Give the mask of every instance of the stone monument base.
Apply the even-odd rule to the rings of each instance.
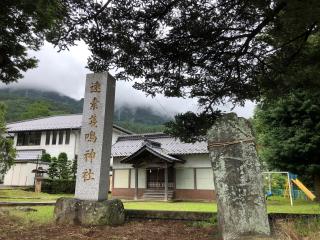
[[[125,215],[123,203],[119,199],[98,201],[93,201],[83,200],[72,198],[59,198],[56,203],[54,211],[55,219],[58,224],[74,224],[94,226],[95,225],[109,225],[114,226],[123,224],[125,220]]]

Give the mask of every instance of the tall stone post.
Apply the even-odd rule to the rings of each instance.
[[[208,147],[214,175],[214,183],[217,194],[218,216],[218,223],[224,240],[240,239],[245,236],[257,236],[261,235],[266,236],[270,234],[270,229],[263,190],[263,181],[252,132],[249,122],[243,118],[238,118],[236,114],[233,113],[222,116],[208,132]]]
[[[115,88],[115,80],[111,75],[103,73],[98,74],[88,74],[86,83],[81,132],[80,139],[80,147],[77,174],[75,196],[76,198],[84,200],[94,200],[98,201],[107,199],[109,186],[109,179],[110,163],[112,139],[113,117],[114,110]]]
[[[99,73],[95,74],[88,74],[86,83],[81,132],[76,184],[75,199],[58,199],[55,210],[55,214],[57,222],[64,223],[80,223],[86,225],[104,225],[102,224],[115,225],[120,224],[124,222],[124,211],[122,202],[119,200],[107,200],[109,187],[109,178],[113,122],[115,91],[116,80],[108,73]]]

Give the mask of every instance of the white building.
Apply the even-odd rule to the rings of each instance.
[[[54,116],[16,122],[7,125],[9,135],[14,138],[14,145],[17,151],[17,155],[15,163],[5,175],[4,178],[4,185],[19,186],[28,186],[34,184],[34,173],[31,171],[41,165],[43,168],[47,168],[49,164],[39,161],[44,152],[48,153],[53,157],[57,157],[61,152],[65,152],[70,160],[77,159],[79,149],[80,133],[82,118],[82,114],[76,114],[74,115],[68,115]],[[131,134],[131,132],[115,125],[114,124],[113,129],[112,143],[115,143],[118,137],[121,135]]]

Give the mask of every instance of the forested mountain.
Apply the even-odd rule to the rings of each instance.
[[[83,99],[79,100],[74,99],[56,92],[31,89],[16,89],[6,88],[4,89],[0,89],[0,101],[6,105],[7,109],[7,113],[6,118],[7,122],[11,122],[45,116],[64,114],[82,113]],[[115,106],[114,122],[120,126],[137,133],[162,131],[164,123],[170,120],[170,117],[154,112],[150,107],[142,106]]]

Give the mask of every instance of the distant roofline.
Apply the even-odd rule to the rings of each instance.
[[[130,135],[135,134],[135,133],[131,131],[121,127],[115,124],[113,124],[113,127],[118,130],[125,133],[130,134]]]
[[[7,122],[6,125],[13,124],[21,123],[30,121],[39,120],[52,117],[68,116],[81,115],[82,115],[82,113],[79,113],[75,114],[62,114],[47,116],[40,117],[29,119],[22,120],[13,122]]]
[[[131,155],[141,148],[144,142],[150,140],[148,141],[159,142],[160,148],[165,150],[167,154],[171,156],[175,156],[195,154],[208,154],[207,144],[206,140],[202,141],[198,141],[194,143],[186,143],[173,136],[162,132],[158,132],[154,133],[150,133],[127,135],[123,135],[119,136],[117,140],[113,145],[112,156],[115,157],[127,157]]]
[[[165,161],[170,163],[177,162],[184,163],[185,161],[181,159],[175,157],[169,154],[159,151],[159,149],[164,150],[160,148],[157,149],[157,150],[154,148],[146,144],[147,145],[144,145],[136,151],[130,155],[121,160],[120,163],[134,164],[135,159],[141,154],[146,151],[156,156]]]
[[[147,138],[148,139],[165,138],[175,138],[165,133],[161,132],[156,132],[154,133],[143,133],[139,134],[123,135],[118,137],[118,141],[127,140],[139,140]]]
[[[32,121],[44,119],[54,117],[58,117],[69,116],[84,115],[81,113],[77,113],[79,114],[64,114],[54,115],[42,117],[35,118],[31,119],[27,119],[18,121],[12,122],[6,124],[7,126],[13,124],[17,124]],[[121,127],[115,124],[113,124],[113,128],[114,128],[122,132],[129,134],[133,134],[135,133],[131,131]],[[73,128],[58,128],[55,130],[70,129],[81,129],[81,127],[77,127]],[[10,131],[7,127],[8,133],[9,133],[25,131],[29,131],[28,130],[24,130]],[[46,128],[42,128],[44,129],[34,130],[35,131],[47,130]]]

